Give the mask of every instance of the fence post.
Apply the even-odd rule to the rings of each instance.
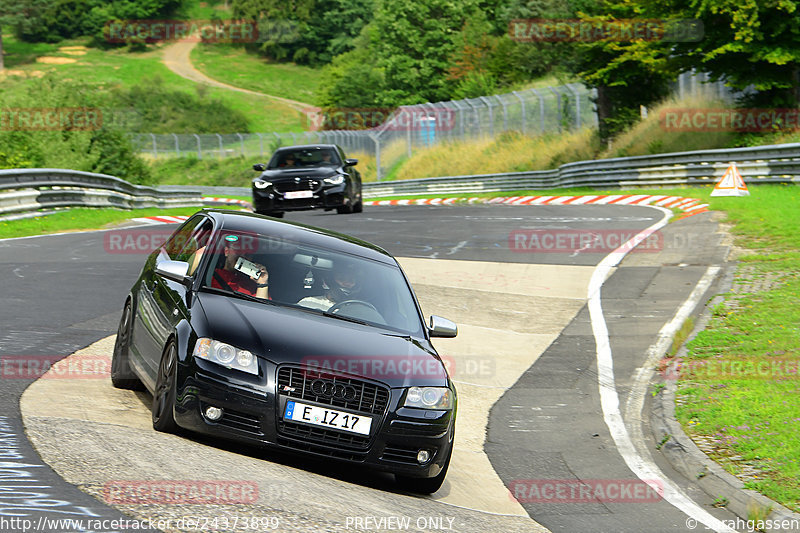
[[[192,134],[195,138],[197,143],[197,147],[198,159],[202,159],[202,153],[201,142],[200,138],[198,134]]]
[[[526,132],[525,128],[526,116],[526,109],[525,102],[521,95],[516,91],[511,92],[520,100],[521,106],[521,131],[524,136]]]
[[[240,133],[236,133],[236,134],[239,138],[240,142],[240,146],[241,152],[242,157],[245,157],[245,151],[244,146],[243,137]]]
[[[263,137],[261,133],[257,133],[258,138],[259,136],[260,146],[260,156],[262,160],[264,156],[264,148],[263,141]]]
[[[381,170],[381,141],[380,134],[376,134],[378,135],[370,136],[374,142],[375,140],[375,180],[380,181],[383,176]]]
[[[566,84],[567,89],[575,96],[575,111],[576,115],[575,124],[575,128],[579,129],[581,125],[580,106],[580,95],[577,90],[572,87],[571,84]]]
[[[178,138],[176,134],[172,133],[171,135],[173,136],[175,143],[175,152],[177,157],[180,157],[181,153],[180,154],[179,142]]]
[[[220,134],[214,134],[217,136],[219,145],[219,156],[220,158],[224,157],[224,153],[223,144],[222,138]]]
[[[508,117],[507,106],[503,99],[499,95],[495,95],[495,97],[500,103],[503,109],[503,131],[507,131],[508,129]]]
[[[547,88],[556,95],[557,99],[557,112],[558,132],[561,133],[562,129],[562,96],[556,89],[552,87]]]
[[[152,141],[153,152],[154,158],[157,158],[158,152],[155,134],[150,134]]]

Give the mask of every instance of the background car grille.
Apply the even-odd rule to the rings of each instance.
[[[386,409],[390,394],[387,387],[359,379],[314,372],[297,367],[284,367],[279,368],[278,375],[278,393],[292,398],[303,399],[364,414],[375,415],[383,415]],[[318,378],[328,379],[334,382],[353,386],[357,392],[356,397],[350,401],[319,397],[314,394],[311,389],[311,382]]]
[[[294,180],[278,182],[273,185],[273,189],[279,193],[283,193],[291,191],[297,191],[310,190],[315,192],[319,190],[322,182],[319,180],[305,178],[301,178],[299,182]]]

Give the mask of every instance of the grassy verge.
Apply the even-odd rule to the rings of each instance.
[[[290,63],[274,63],[252,54],[248,54],[243,48],[231,45],[219,44],[201,44],[194,48],[191,55],[192,62],[196,68],[210,77],[235,86],[258,92],[313,104],[319,80],[319,70]]]
[[[798,373],[800,362],[800,236],[796,233],[800,219],[800,189],[788,186],[752,187],[752,197],[712,199],[712,207],[726,212],[738,245],[745,250],[731,292],[725,296],[725,302],[715,309],[710,324],[691,341],[679,377],[677,417],[694,440],[727,470],[743,479],[747,487],[756,490],[796,511],[800,511],[800,385]]]
[[[94,86],[99,91],[107,91],[116,87],[129,88],[143,83],[156,84],[164,88],[196,94],[204,98],[219,100],[232,109],[239,111],[247,116],[250,131],[266,131],[301,132],[305,130],[304,118],[299,112],[268,98],[200,85],[176,75],[165,66],[161,60],[162,48],[154,49],[140,53],[132,53],[122,49],[103,50],[88,48],[79,51],[79,56],[69,52],[62,47],[85,45],[89,40],[81,39],[61,42],[56,45],[34,45],[19,42],[11,35],[4,35],[3,45],[11,59],[11,67],[5,75],[21,78],[37,78],[53,72],[60,80],[80,82]],[[63,64],[57,61],[70,61]],[[148,132],[145,126],[142,132]]]
[[[0,221],[0,238],[8,238],[91,229],[100,229],[109,225],[133,218],[161,215],[190,215],[197,212],[199,208],[188,208],[165,209],[154,208],[131,210],[79,208],[69,209],[45,216],[11,221]]]

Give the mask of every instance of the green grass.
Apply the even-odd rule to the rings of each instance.
[[[231,45],[219,44],[200,44],[192,50],[191,59],[196,68],[210,77],[241,88],[311,104],[315,99],[315,95],[319,81],[319,70],[290,63],[274,63],[253,54],[248,54],[243,48]]]
[[[300,132],[305,130],[305,119],[300,112],[267,98],[198,84],[174,74],[161,61],[162,48],[140,53],[131,53],[124,49],[102,50],[90,47],[83,56],[70,56],[57,50],[62,46],[86,44],[88,40],[77,40],[51,45],[41,45],[31,46],[4,35],[4,47],[9,40],[12,51],[17,49],[21,61],[23,56],[29,59],[13,68],[24,76],[39,76],[48,72],[53,73],[63,80],[79,82],[94,85],[100,91],[116,87],[128,88],[140,84],[158,84],[168,89],[198,94],[207,98],[219,100],[232,109],[240,111],[248,117],[250,131],[267,132],[273,131],[290,132]],[[57,57],[73,57],[77,62],[65,64],[47,64],[33,62],[32,56],[41,54]]]
[[[711,437],[717,443],[714,457],[732,474],[740,473],[744,463],[762,471],[745,485],[799,512],[800,509],[800,375],[789,373],[800,368],[800,240],[796,233],[800,220],[800,188],[789,186],[752,186],[750,198],[712,198],[711,207],[725,212],[733,227],[737,245],[752,250],[752,254],[742,258],[752,271],[749,278],[778,273],[781,284],[767,291],[726,296],[736,305],[716,307],[708,327],[688,344],[687,370],[681,374],[677,417],[689,434]]]
[[[75,208],[65,210],[46,216],[10,221],[0,221],[0,238],[9,238],[90,229],[99,229],[109,225],[133,218],[161,215],[190,215],[196,212],[201,208],[188,207],[184,208],[167,209],[155,208],[129,210],[111,209]]]

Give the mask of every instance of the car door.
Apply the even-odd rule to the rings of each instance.
[[[138,307],[134,324],[134,335],[136,339],[137,354],[131,360],[147,377],[145,385],[153,389],[164,346],[179,321],[188,317],[187,302],[186,296],[189,289],[182,284],[165,278],[155,273],[155,269],[161,261],[169,260],[189,262],[196,251],[201,247],[201,243],[210,234],[211,222],[206,216],[198,215],[190,219],[168,240],[155,257],[151,268],[146,269],[146,275],[142,276],[137,299]]]

